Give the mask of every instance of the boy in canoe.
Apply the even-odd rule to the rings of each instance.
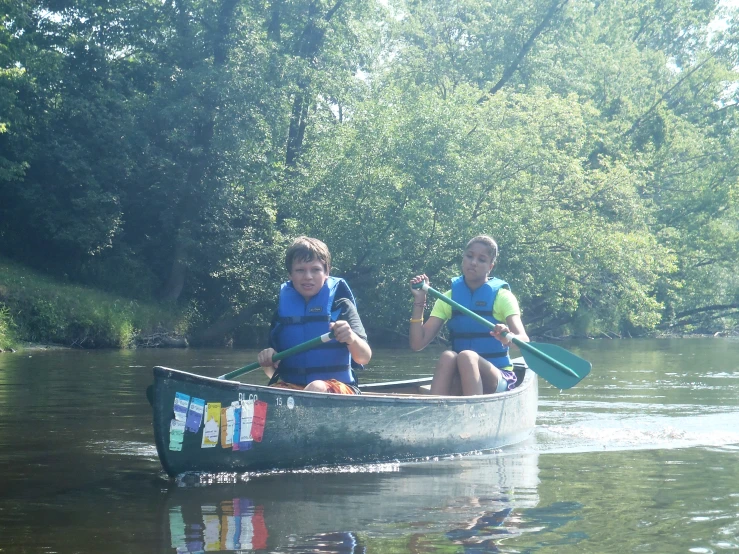
[[[451,289],[444,294],[465,307],[475,312],[495,325],[493,331],[441,301],[436,302],[427,321],[423,322],[423,315],[426,304],[426,294],[424,290],[411,288],[414,300],[409,333],[410,347],[416,351],[423,349],[435,338],[444,323],[448,324],[453,349],[443,352],[437,364],[431,387],[431,393],[441,395],[479,395],[505,391],[514,388],[517,380],[508,354],[510,341],[502,336],[510,331],[523,341],[530,341],[521,320],[519,305],[506,282],[496,278],[489,278],[497,260],[498,246],[494,239],[483,234],[470,240],[466,246],[462,261],[462,275],[452,280]],[[411,287],[415,284],[429,281],[427,275],[423,274],[411,278]]]
[[[286,251],[285,262],[290,280],[281,286],[278,308],[272,322],[269,347],[259,353],[258,360],[270,380],[270,386],[342,394],[357,394],[356,380],[352,368],[362,366],[370,361],[372,354],[363,325],[357,311],[353,294],[344,280],[330,276],[331,256],[326,244],[315,238],[299,236]],[[273,362],[272,358],[276,351],[283,351],[329,332],[333,331],[335,339],[313,349]]]

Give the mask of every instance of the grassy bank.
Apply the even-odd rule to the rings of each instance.
[[[162,328],[184,334],[187,330],[187,316],[173,309],[152,303],[145,303],[108,294],[85,287],[60,282],[4,259],[0,258],[0,348],[6,349],[22,342],[46,343],[87,348],[111,347],[124,348],[133,346],[139,333],[148,333]]]

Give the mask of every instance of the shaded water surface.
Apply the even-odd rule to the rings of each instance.
[[[724,339],[575,341],[563,345],[593,362],[593,373],[572,390],[558,391],[541,381],[537,435],[526,443],[491,454],[399,464],[387,464],[256,475],[191,476],[171,482],[163,477],[154,446],[150,412],[144,393],[155,364],[216,376],[256,360],[256,352],[223,350],[141,351],[118,352],[40,351],[0,355],[0,552],[251,552],[621,552],[739,552],[739,341]],[[438,352],[413,353],[380,349],[363,379],[369,381],[427,375]],[[249,374],[244,381],[263,382],[261,375]]]

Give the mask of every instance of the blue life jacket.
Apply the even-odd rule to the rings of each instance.
[[[490,334],[491,329],[459,311],[453,309],[451,318],[447,323],[451,335],[452,347],[455,352],[460,352],[464,350],[472,350],[499,368],[510,366],[511,362],[508,353],[509,349]],[[498,291],[501,287],[510,288],[507,282],[496,278],[490,279],[473,293],[466,284],[462,275],[452,280],[452,299],[472,311],[494,324],[502,323],[493,317],[492,313],[494,304]]]
[[[331,311],[335,298],[348,298],[352,303],[356,304],[353,294],[345,281],[339,278],[328,277],[320,291],[306,303],[304,298],[297,292],[291,282],[284,283],[280,291],[277,323],[272,332],[272,342],[278,351],[282,351],[329,332],[329,323],[337,321],[341,310]],[[277,371],[284,382],[305,385],[315,380],[335,379],[346,384],[354,384],[355,380],[352,373],[351,358],[347,345],[334,339],[308,351],[290,356],[281,360]]]

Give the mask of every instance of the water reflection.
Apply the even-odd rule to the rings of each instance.
[[[183,514],[183,506],[178,505],[169,508],[169,527],[172,547],[178,552],[231,551],[244,549],[257,550],[266,548],[268,535],[264,520],[263,506],[255,506],[249,498],[235,498],[230,500],[224,500],[217,504],[204,504],[197,510],[191,510],[192,506],[188,506],[187,512]]]
[[[244,550],[307,552],[361,553],[376,541],[401,541],[404,551],[428,551],[428,546],[444,544],[471,552],[495,552],[499,542],[539,528],[543,523],[525,513],[538,505],[538,453],[523,446],[515,451],[415,464],[402,464],[386,472],[379,468],[375,473],[341,472],[310,475],[286,473],[264,474],[231,485],[181,486],[170,489],[165,507],[171,549],[176,552],[237,552]],[[568,512],[558,509],[559,518]],[[206,475],[200,482],[213,481]]]
[[[557,528],[572,520],[577,519],[576,515],[582,507],[579,503],[569,502],[558,502],[546,508],[534,508],[527,510],[517,510],[501,501],[502,508],[494,511],[484,512],[467,527],[449,531],[444,535],[455,544],[460,545],[464,553],[490,553],[501,552],[500,547],[505,539],[510,539],[521,535],[525,532],[535,531],[545,528],[552,530]]]
[[[248,501],[255,516],[260,507],[266,533],[266,547],[258,551],[242,546],[241,552],[361,551],[374,552],[568,552],[739,552],[739,340],[680,340],[588,341],[563,345],[593,362],[594,370],[579,386],[563,391],[541,385],[536,444],[527,451],[416,464],[389,464],[363,472],[279,474],[233,479],[228,484],[181,488],[163,479],[152,436],[151,411],[143,393],[151,381],[151,366],[165,365],[217,375],[255,360],[256,353],[237,351],[64,351],[0,356],[0,524],[1,552],[174,553],[189,542],[171,539],[170,510],[178,507],[183,519],[174,536],[198,537],[206,550],[204,514],[218,514],[218,548],[236,532],[221,518]],[[365,381],[421,376],[440,354],[429,349],[419,353],[377,350]]]

